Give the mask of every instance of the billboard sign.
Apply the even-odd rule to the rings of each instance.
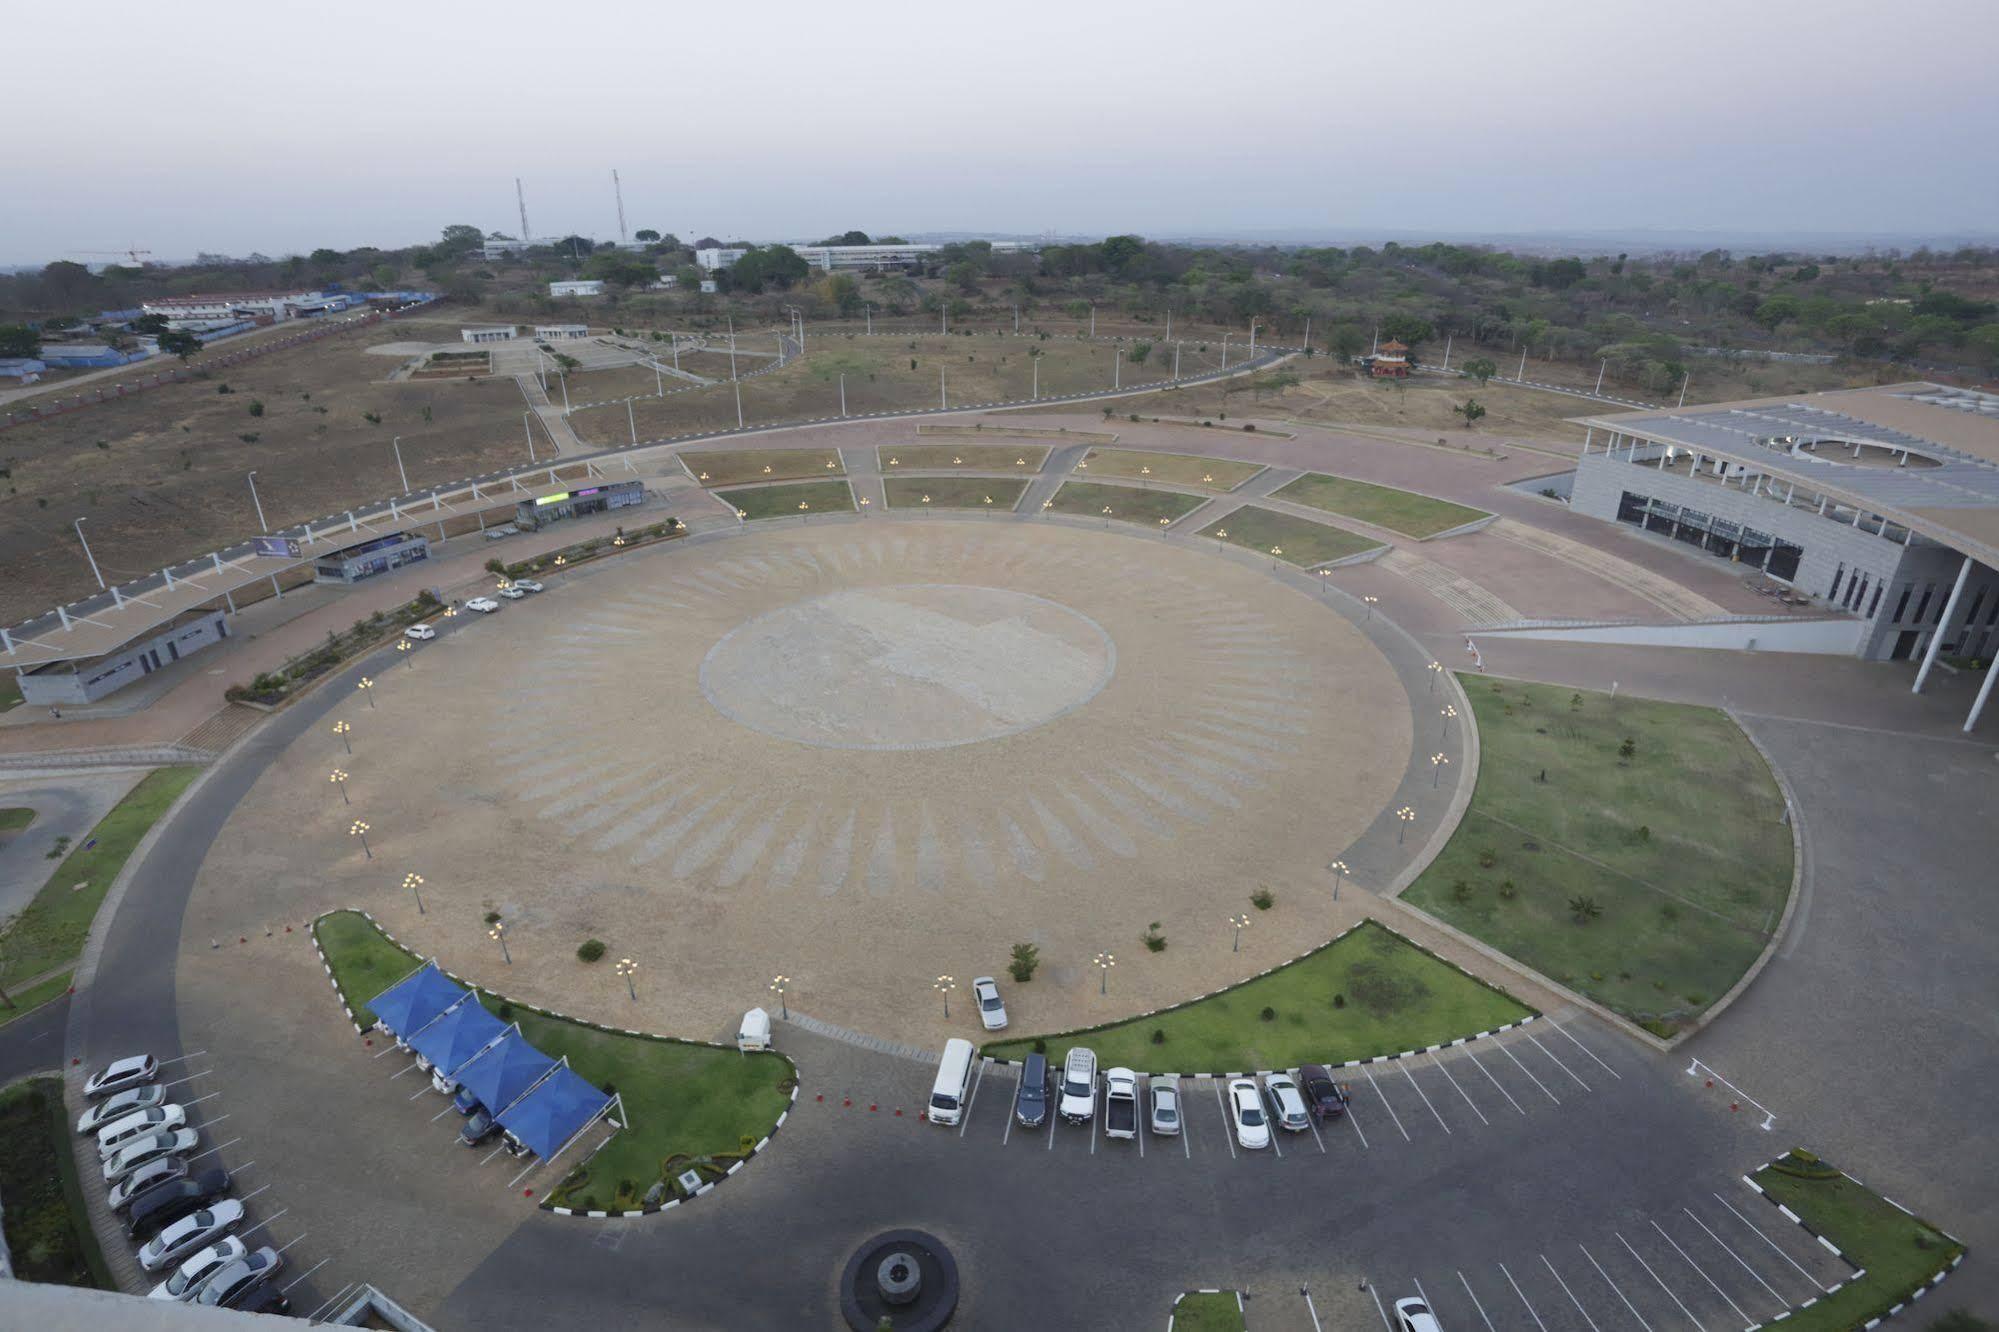
[[[258,536],[252,538],[253,550],[256,555],[260,556],[282,558],[300,558],[302,554],[301,545],[297,539],[278,536]]]

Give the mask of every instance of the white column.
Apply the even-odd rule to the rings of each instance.
[[[1963,732],[1970,733],[1976,724],[1992,690],[1995,678],[1999,678],[1999,667],[1988,667],[1985,673],[1985,677],[1972,707],[1962,728]]]
[[[1946,634],[1950,628],[1973,562],[1968,555],[1964,560],[1936,627],[1932,632],[1925,654],[1912,688],[1912,693],[1920,693]],[[1988,685],[1990,676],[1994,668],[1987,667]]]

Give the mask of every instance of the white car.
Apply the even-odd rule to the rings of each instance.
[[[1059,1088],[1058,1114],[1066,1121],[1078,1125],[1090,1122],[1094,1115],[1096,1099],[1096,1055],[1088,1047],[1072,1047],[1067,1055]]]
[[[153,1056],[148,1054],[119,1059],[92,1075],[86,1083],[84,1093],[87,1099],[94,1099],[154,1081],[158,1072],[158,1065]]]
[[[1280,1127],[1291,1132],[1301,1132],[1310,1127],[1311,1119],[1302,1095],[1296,1082],[1286,1074],[1275,1071],[1264,1078],[1264,1090],[1269,1102],[1272,1120]]]
[[[196,1130],[181,1128],[144,1137],[125,1145],[102,1165],[102,1175],[107,1184],[116,1183],[146,1164],[167,1157],[183,1155],[193,1150],[200,1138]]]
[[[1155,1075],[1149,1080],[1151,1130],[1155,1135],[1173,1136],[1181,1133],[1180,1108],[1177,1078],[1171,1075]]]
[[[217,1242],[242,1223],[245,1215],[243,1204],[236,1199],[225,1199],[170,1224],[139,1251],[139,1260],[145,1271],[158,1271],[178,1263],[196,1251]]]
[[[1003,1029],[1008,1025],[1008,1017],[995,981],[991,976],[974,978],[973,993],[984,1030],[995,1031]]]
[[[436,630],[430,625],[426,623],[419,623],[408,626],[404,631],[404,636],[410,640],[419,641],[429,641],[436,637]]]
[[[96,1139],[101,1162],[107,1160],[126,1144],[147,1135],[179,1129],[186,1125],[186,1110],[178,1104],[168,1103],[128,1115],[99,1130]]]
[[[1258,1150],[1270,1147],[1271,1139],[1261,1097],[1254,1079],[1234,1079],[1228,1083],[1227,1093],[1237,1144],[1245,1150]]]
[[[107,1204],[114,1212],[122,1212],[137,1196],[155,1185],[186,1177],[189,1171],[188,1161],[175,1155],[157,1158],[134,1170],[112,1186],[108,1193]]]
[[[197,1303],[206,1306],[235,1307],[253,1291],[269,1280],[283,1265],[282,1255],[272,1247],[265,1246],[238,1260],[212,1277],[197,1298]]]
[[[513,582],[514,587],[528,593],[539,593],[545,590],[543,584],[533,579],[518,579]]]
[[[467,610],[484,614],[498,611],[500,607],[499,603],[489,598],[481,596],[470,599],[464,604]]]
[[[525,598],[528,594],[525,590],[515,585],[510,585],[499,589],[499,596],[509,600],[517,600]]]
[[[1394,1308],[1396,1323],[1395,1332],[1441,1332],[1440,1324],[1424,1302],[1416,1298],[1405,1298],[1396,1302]]]
[[[138,1111],[148,1109],[164,1101],[164,1090],[156,1085],[142,1085],[113,1095],[93,1105],[80,1116],[77,1125],[77,1133],[90,1133]]]
[[[231,1236],[210,1245],[184,1260],[173,1275],[149,1291],[149,1298],[188,1302],[194,1300],[208,1280],[227,1265],[247,1256],[249,1248],[241,1239]]]

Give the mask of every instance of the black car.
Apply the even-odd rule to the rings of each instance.
[[[461,1144],[469,1147],[479,1145],[501,1129],[499,1123],[482,1108],[470,1115],[461,1127],[459,1138]]]
[[[1045,1055],[1029,1054],[1025,1060],[1014,1108],[1016,1120],[1025,1128],[1037,1128],[1045,1122],[1048,1107],[1049,1087],[1049,1074]]]
[[[1298,1081],[1308,1108],[1315,1119],[1326,1120],[1342,1116],[1350,1099],[1349,1088],[1345,1085],[1334,1082],[1327,1069],[1318,1065],[1304,1065],[1299,1068]]]
[[[230,1175],[226,1169],[212,1168],[199,1174],[166,1181],[142,1192],[132,1200],[127,1226],[129,1238],[143,1243],[168,1225],[200,1210],[226,1193],[230,1185]]]
[[[233,1307],[240,1312],[280,1315],[288,1314],[292,1306],[288,1297],[277,1284],[266,1281],[254,1286],[248,1295],[238,1300]]]

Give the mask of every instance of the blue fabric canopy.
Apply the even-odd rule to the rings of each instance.
[[[506,1030],[508,1026],[487,1011],[475,997],[469,997],[409,1039],[409,1043],[416,1052],[448,1076]]]
[[[469,992],[444,976],[433,961],[372,999],[367,1004],[386,1029],[400,1038],[419,1031]]]
[[[555,1065],[555,1061],[532,1047],[517,1031],[512,1031],[491,1049],[454,1071],[453,1076],[490,1112],[496,1113],[505,1109]]]
[[[560,1067],[534,1091],[495,1117],[502,1127],[539,1156],[547,1159],[610,1103],[611,1098],[566,1067]]]

